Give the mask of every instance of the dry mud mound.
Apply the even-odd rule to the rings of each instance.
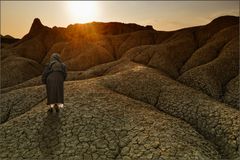
[[[154,31],[151,27],[144,27],[132,24],[110,23],[92,23],[84,25],[71,25],[66,28],[49,28],[41,24],[40,20],[36,19],[27,35],[22,39],[8,48],[1,50],[1,76],[0,152],[0,159],[125,159],[183,159],[240,159],[240,151],[239,64],[239,17],[225,16],[216,19],[206,25],[183,29],[171,32]],[[42,84],[40,75],[43,67],[53,52],[59,52],[70,70],[65,85],[65,107],[58,113],[47,113],[46,90]]]
[[[12,157],[41,158],[58,158],[63,159],[67,157],[78,158],[87,157],[94,159],[98,157],[101,159],[120,159],[124,158],[135,159],[141,158],[146,159],[162,158],[170,159],[176,157],[180,159],[206,159],[235,158],[239,156],[239,140],[240,120],[239,111],[217,101],[202,93],[173,80],[156,70],[131,62],[123,62],[115,65],[108,65],[108,71],[106,75],[88,80],[84,80],[70,81],[65,83],[65,108],[59,113],[48,114],[47,111],[44,86],[30,87],[15,90],[2,94],[2,100],[3,108],[12,108],[1,115],[1,119],[8,118],[5,122],[1,124],[1,147],[3,150],[2,158]],[[11,102],[19,97],[22,99],[17,105]],[[32,148],[27,153],[23,146]],[[32,96],[25,96],[31,91]],[[123,69],[121,63],[126,63]],[[97,72],[106,72],[102,70]]]
[[[187,123],[179,119],[170,116],[158,110],[152,106],[116,93],[98,84],[98,80],[69,82],[65,84],[66,88],[66,107],[58,114],[56,113],[48,114],[45,102],[40,103],[24,114],[17,116],[1,125],[1,148],[2,152],[1,159],[7,158],[48,159],[55,158],[66,159],[70,158],[75,159],[98,159],[140,159],[138,158],[147,159],[177,157],[184,159],[194,159],[203,158],[218,159],[219,155],[213,144],[207,141]],[[31,97],[22,98],[27,102]],[[35,86],[30,89],[37,89]]]

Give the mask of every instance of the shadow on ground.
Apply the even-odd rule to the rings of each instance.
[[[60,118],[58,113],[49,113],[48,111],[47,116],[44,120],[43,126],[42,127],[40,131],[40,149],[42,156],[43,159],[51,159],[57,156],[59,151],[61,150],[60,142],[60,138],[61,122]]]

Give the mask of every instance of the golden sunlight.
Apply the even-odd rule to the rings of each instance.
[[[95,1],[68,1],[68,8],[71,15],[70,15],[73,21],[80,23],[85,23],[90,22],[95,20],[97,16],[97,2]]]

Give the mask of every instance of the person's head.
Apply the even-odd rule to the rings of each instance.
[[[53,61],[61,61],[60,56],[58,53],[54,53],[51,55],[50,62]]]

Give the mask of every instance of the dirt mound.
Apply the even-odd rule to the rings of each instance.
[[[29,33],[11,47],[1,50],[1,92],[0,137],[1,159],[145,159],[206,159],[236,159],[240,157],[240,147],[239,69],[239,17],[224,16],[214,20],[207,25],[181,29],[176,31],[168,32],[156,31],[149,27],[145,27],[134,24],[110,23],[101,23],[97,22],[79,25],[80,24],[71,25],[66,28],[55,27],[51,28],[42,25],[39,19],[35,19]],[[55,52],[59,52],[69,71],[65,84],[65,108],[58,113],[47,114],[45,86],[41,84],[41,74],[43,66],[48,62],[50,55]]]
[[[47,108],[44,101],[33,107],[34,108],[22,115],[11,114],[17,116],[6,122],[0,126],[1,130],[1,141],[6,143],[0,143],[2,150],[1,158],[14,158],[23,157],[29,159],[34,159],[38,158],[43,159],[58,158],[63,159],[71,157],[76,158],[90,157],[104,159],[136,159],[140,158],[149,159],[174,157],[175,156],[188,159],[193,159],[202,157],[214,159],[218,159],[219,155],[212,144],[208,142],[197,132],[189,125],[183,121],[160,112],[152,106],[116,93],[98,84],[96,80],[88,80],[84,82],[79,81],[66,83],[66,104],[65,109],[58,114],[54,113],[50,115],[46,113]],[[28,90],[21,89],[17,92],[13,91],[2,96],[8,98],[10,93],[23,96],[22,106],[32,98],[21,94]],[[30,87],[28,91],[35,89],[34,93],[39,92],[36,87]],[[25,147],[32,146],[28,152],[25,152]],[[11,149],[7,149],[11,145]],[[24,107],[21,111],[24,112]],[[13,134],[6,134],[10,132]]]
[[[1,74],[1,86],[2,88],[7,87],[18,84],[29,79],[38,75],[41,74],[43,69],[41,65],[36,62],[32,60],[21,57],[15,56],[8,56],[8,57],[2,60],[1,62],[1,66],[0,70]]]
[[[222,49],[217,57],[213,60],[207,63],[193,68],[184,73],[180,76],[178,80],[190,86],[198,89],[217,99],[219,99],[223,94],[224,90],[223,88],[227,83],[229,81],[233,78],[237,76],[239,71],[239,40],[238,36],[228,42]]]
[[[223,98],[224,102],[231,105],[237,109],[240,109],[240,103],[239,99],[240,95],[239,86],[239,77],[240,79],[239,75],[237,76],[228,82],[225,88],[225,93]]]

